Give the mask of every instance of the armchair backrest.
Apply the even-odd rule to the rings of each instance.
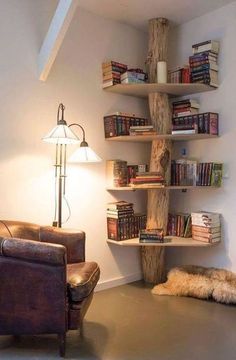
[[[0,237],[17,238],[23,238],[23,239],[39,241],[39,234],[40,226],[35,224],[25,222],[15,221],[4,220],[0,220]]]

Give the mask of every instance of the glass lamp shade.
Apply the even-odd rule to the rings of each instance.
[[[47,142],[55,144],[74,144],[79,142],[79,140],[77,136],[74,133],[67,125],[63,124],[59,124],[50,131],[43,139],[46,143]]]
[[[72,163],[94,163],[102,161],[102,159],[88,146],[81,146],[69,157],[68,161]]]

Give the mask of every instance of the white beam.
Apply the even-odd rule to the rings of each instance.
[[[39,80],[46,81],[54,61],[56,57],[65,36],[75,11],[78,3],[77,0],[60,0],[52,20],[46,36],[43,43],[39,53],[38,62]]]

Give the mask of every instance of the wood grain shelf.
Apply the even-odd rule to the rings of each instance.
[[[176,135],[169,134],[165,135],[142,135],[128,136],[130,135],[124,136],[119,136],[105,139],[108,141],[113,142],[150,142],[154,140],[163,140],[163,139],[175,141],[184,141],[210,139],[218,138],[218,136],[217,135],[205,134],[186,134]]]
[[[178,190],[189,190],[208,189],[217,189],[217,187],[209,186],[166,186],[160,187],[162,186],[150,185],[138,185],[134,186],[118,187],[107,187],[106,190],[109,191],[131,191],[142,190],[159,189]]]
[[[138,97],[145,98],[151,93],[164,93],[175,97],[177,96],[181,96],[210,91],[215,90],[215,88],[208,85],[199,83],[182,84],[165,83],[167,84],[149,83],[145,83],[143,84],[119,84],[108,87],[104,89],[105,91],[123,95],[134,96]]]
[[[218,244],[220,242],[212,243],[206,243],[194,240],[191,238],[176,237],[170,236],[166,236],[165,239],[164,243],[156,243],[158,244],[152,243],[140,243],[138,238],[131,239],[119,241],[112,240],[107,238],[107,242],[118,246],[123,246],[128,247],[126,246],[133,247],[147,246],[170,247],[210,247]]]

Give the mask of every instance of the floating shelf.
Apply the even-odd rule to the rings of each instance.
[[[159,189],[178,190],[185,190],[206,189],[216,189],[216,187],[210,186],[173,186],[175,185],[169,186],[164,186],[150,185],[146,185],[142,184],[144,185],[140,185],[121,187],[107,187],[106,190],[109,191],[129,191],[142,190]]]
[[[144,98],[148,96],[148,94],[157,92],[161,93],[165,93],[174,97],[187,95],[209,91],[215,90],[215,88],[208,85],[199,83],[181,84],[168,83],[164,84],[152,83],[146,83],[142,84],[119,84],[108,87],[104,89],[105,91],[120,94],[139,97]]]
[[[169,134],[165,135],[148,135],[120,136],[105,139],[108,141],[115,142],[150,142],[154,140],[162,140],[164,139],[176,141],[187,141],[194,140],[211,139],[218,138],[218,136],[217,135],[205,134],[186,134],[176,135]]]
[[[176,237],[170,236],[166,236],[165,239],[164,243],[156,243],[158,244],[152,243],[140,243],[138,238],[131,239],[127,240],[118,241],[107,239],[107,242],[113,244],[120,246],[131,246],[135,247],[144,246],[149,246],[170,247],[210,247],[215,245],[219,243],[220,242],[212,243],[206,243],[194,240],[191,238]]]

